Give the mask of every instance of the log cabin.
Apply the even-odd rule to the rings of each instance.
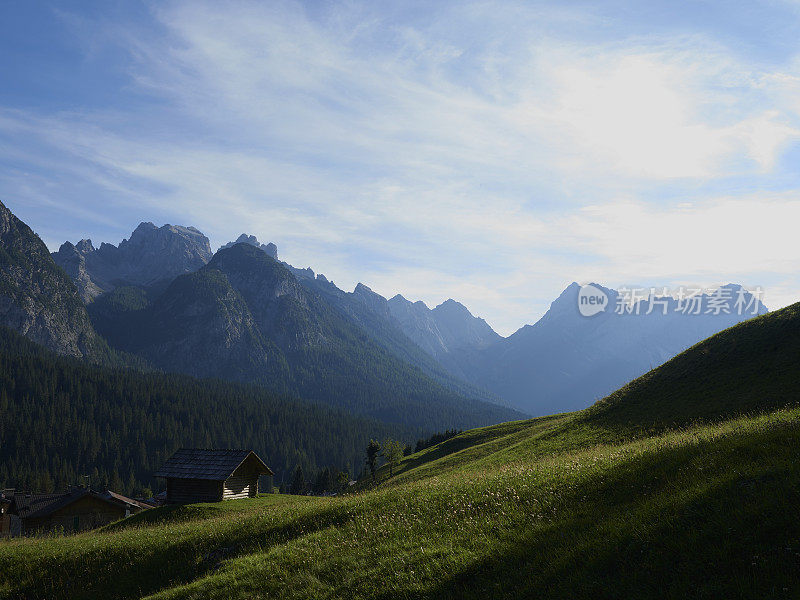
[[[7,537],[14,535],[19,535],[18,518],[10,514],[10,511],[14,489],[0,491],[0,538]]]
[[[151,507],[146,504],[109,491],[97,491],[86,488],[75,488],[67,492],[48,494],[37,494],[26,492],[16,492],[11,495],[7,510],[10,521],[9,535],[33,535],[56,532],[69,534],[102,526]]]
[[[274,476],[272,470],[251,450],[180,449],[155,473],[155,477],[166,479],[166,503],[171,504],[179,504],[207,502],[256,497],[259,490],[259,477],[263,475]]]

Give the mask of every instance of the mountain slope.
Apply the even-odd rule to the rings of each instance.
[[[268,383],[274,391],[285,394],[288,390],[288,369],[280,353],[269,340],[263,336],[244,298],[231,284],[226,276],[215,269],[204,269],[175,279],[163,294],[159,296],[150,309],[139,312],[131,323],[136,328],[127,330],[131,338],[128,345],[121,346],[145,357],[166,370],[186,373],[197,376],[215,376],[235,381],[258,381]]]
[[[298,277],[298,281],[306,288],[315,292],[321,296],[343,316],[367,333],[374,341],[396,357],[418,368],[424,373],[445,387],[457,393],[468,397],[496,402],[502,402],[487,391],[467,383],[450,373],[442,364],[407,337],[389,311],[387,300],[359,282],[353,292],[345,292],[319,275],[315,278],[307,277]]]
[[[311,268],[300,269],[282,262],[305,288],[319,295],[345,318],[365,332],[378,344],[399,359],[420,369],[423,373],[454,392],[473,398],[498,402],[498,398],[481,388],[467,383],[452,373],[408,336],[410,332],[404,331],[401,323],[393,316],[387,300],[360,282],[352,292],[345,292],[321,274],[315,274]],[[492,340],[499,338],[483,320],[474,318],[466,308],[451,299],[433,311],[424,310],[436,316],[441,316],[442,326],[448,333],[450,343],[457,347],[470,344],[483,345],[476,337],[487,336]],[[226,249],[238,244],[247,244],[261,249],[274,259],[279,260],[275,243],[263,244],[253,235],[242,234],[236,241],[225,244],[219,249]],[[467,341],[453,342],[463,328]]]
[[[457,454],[457,462],[476,460],[490,452],[504,452],[511,459],[517,450],[534,448],[542,455],[552,450],[574,450],[604,443],[611,444],[646,438],[690,425],[718,423],[777,410],[788,410],[797,413],[800,403],[800,302],[789,307],[748,320],[707,338],[656,368],[581,411],[497,425],[466,432],[404,460],[397,472],[411,471],[410,478],[415,479],[441,472]],[[405,475],[394,478],[395,482],[404,480]]]
[[[108,349],[95,332],[74,284],[61,268],[57,267],[44,244],[29,227],[14,216],[4,205],[0,202],[0,325],[10,327],[32,340],[62,354],[99,360],[107,354]]]
[[[587,318],[578,312],[579,285],[573,283],[554,301],[546,314],[534,325],[524,327],[509,337],[483,349],[459,351],[444,357],[441,361],[454,373],[493,392],[513,406],[535,415],[581,409],[703,339],[754,315],[752,314],[704,314],[710,306],[709,296],[702,296],[699,315],[675,312],[676,300],[668,300],[665,315],[661,307],[648,314],[646,306],[637,314],[617,314],[613,308]],[[616,307],[618,292],[595,286],[606,294],[610,307]],[[735,302],[740,286],[724,286]],[[750,309],[762,314],[767,311],[760,302]],[[744,294],[745,301],[753,297]]]
[[[143,302],[144,308],[122,311],[115,316],[102,312],[109,330],[100,329],[120,348],[143,356],[161,368],[196,375],[258,383],[281,392],[288,392],[387,422],[437,429],[501,421],[516,417],[520,414],[493,404],[467,399],[441,386],[414,367],[397,359],[341,314],[317,294],[306,289],[287,268],[253,245],[239,244],[218,252],[200,271],[179,277],[151,303],[131,290],[130,296]],[[100,298],[99,312],[112,308]]]
[[[404,333],[430,355],[439,358],[451,352],[464,348],[474,349],[486,346],[501,339],[484,320],[473,316],[462,304],[450,299],[431,310],[422,301],[412,302],[398,294],[387,302],[388,311],[399,324]]]
[[[219,598],[278,597],[471,599],[496,598],[795,598],[800,590],[800,522],[795,511],[800,499],[800,380],[796,358],[800,304],[734,327],[698,345],[586,411],[505,424],[465,432],[434,447],[404,458],[392,479],[382,466],[378,485],[341,498],[276,497],[152,512],[101,531],[64,539],[28,540],[0,545],[0,596],[84,598],[112,593],[121,598]],[[68,575],[73,586],[59,586]]]

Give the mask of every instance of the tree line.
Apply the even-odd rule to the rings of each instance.
[[[136,495],[164,488],[162,482],[151,475],[179,447],[220,448],[245,448],[255,450],[276,473],[275,483],[286,490],[298,465],[306,473],[317,474],[328,465],[341,465],[340,471],[359,473],[363,463],[363,449],[372,435],[412,440],[422,431],[407,426],[386,424],[366,417],[352,416],[335,409],[276,394],[257,386],[210,380],[201,380],[186,376],[93,366],[79,360],[57,356],[8,329],[0,328],[0,486],[45,493],[84,483]],[[331,480],[338,480],[338,472],[328,466]]]

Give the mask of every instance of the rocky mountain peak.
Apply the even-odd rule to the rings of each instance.
[[[234,242],[230,242],[220,247],[220,250],[229,248],[237,244],[247,244],[259,248],[272,258],[278,261],[277,245],[271,242],[264,244],[260,243],[256,236],[243,233]]]
[[[363,283],[359,282],[355,287],[353,293],[356,294],[363,295],[367,296],[376,295],[374,291]]]
[[[431,311],[423,301],[411,302],[399,294],[388,301],[389,310],[403,332],[429,354],[434,357],[441,357],[456,349],[468,347],[482,347],[500,338],[484,320],[475,317],[461,304],[451,299],[444,302]]]
[[[158,229],[153,222],[141,222],[134,230],[131,235],[131,239],[138,238],[142,236],[146,236],[152,232]]]
[[[451,298],[436,306],[433,310],[434,312],[455,314],[472,316],[469,310],[462,304],[456,301]]]
[[[83,239],[75,245],[75,249],[82,254],[85,254],[96,251],[90,239]]]
[[[124,239],[118,246],[104,242],[96,250],[90,239],[83,239],[75,245],[67,242],[52,256],[57,264],[66,270],[77,286],[84,300],[88,302],[101,293],[123,285],[147,286],[173,279],[181,274],[195,271],[211,260],[212,252],[208,238],[195,228],[167,224],[159,228],[151,222],[141,222],[128,239]]]
[[[74,253],[76,249],[75,245],[68,241],[65,241],[59,248],[58,252],[53,254],[63,253],[66,254]]]

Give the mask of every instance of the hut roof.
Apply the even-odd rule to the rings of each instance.
[[[76,488],[68,492],[51,494],[15,493],[12,498],[13,512],[21,518],[36,518],[48,515],[88,495],[105,502],[116,505],[124,503],[139,505],[136,501],[124,502],[123,497],[111,492],[102,493],[86,488]]]
[[[35,517],[50,513],[59,508],[73,502],[87,493],[87,490],[77,489],[67,493],[45,494],[15,493],[12,499],[13,507],[13,512],[22,518]]]
[[[259,473],[273,475],[271,470],[253,451],[247,450],[180,449],[155,473],[155,477],[185,479],[200,479],[222,481],[230,477],[237,468],[249,459],[255,464]]]
[[[153,508],[154,505],[149,503],[131,498],[114,492],[110,490],[105,490],[101,495],[107,499],[116,501],[138,507],[142,509],[146,509]]]

